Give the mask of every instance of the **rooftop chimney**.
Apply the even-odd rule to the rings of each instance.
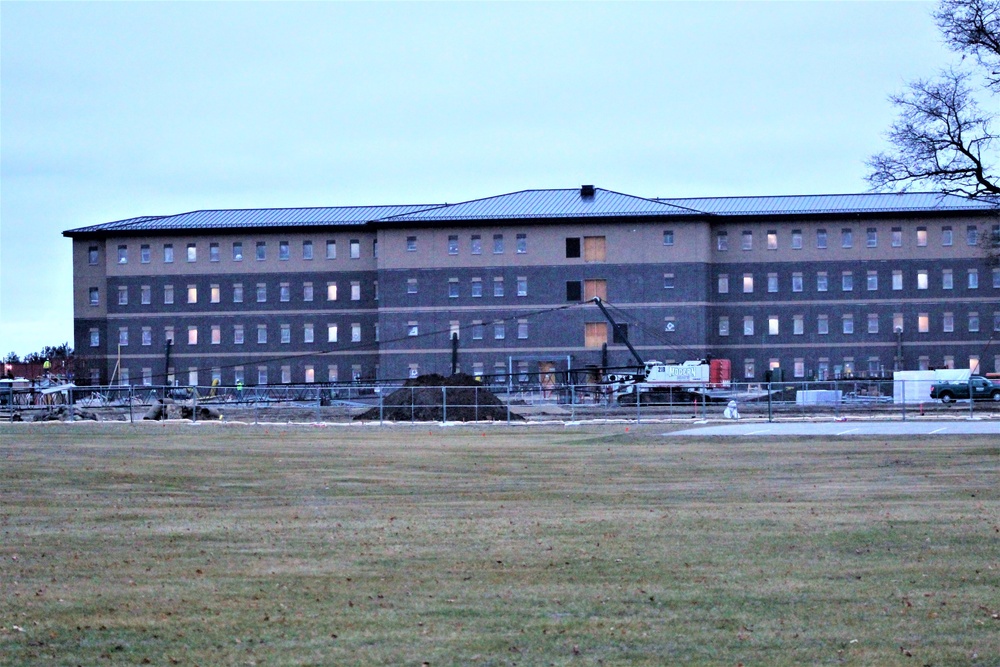
[[[593,198],[595,194],[595,189],[594,185],[582,185],[580,190],[580,194],[582,198]]]

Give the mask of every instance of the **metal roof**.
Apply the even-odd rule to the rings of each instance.
[[[344,225],[358,225],[389,216],[425,209],[437,205],[398,205],[392,206],[324,207],[310,208],[240,209],[210,210],[200,210],[168,216],[144,216],[69,230],[68,234],[125,231],[160,231],[196,229],[223,229]]]
[[[572,189],[527,190],[454,204],[449,204],[416,212],[399,215],[379,221],[392,223],[405,222],[531,219],[682,215],[691,215],[699,212],[668,203],[619,193],[595,187],[593,196],[582,196],[580,187]]]
[[[998,210],[998,204],[982,200],[974,200],[960,196],[925,192],[907,192],[903,193],[875,193],[827,195],[741,197],[679,198],[661,198],[656,201],[687,207],[711,214],[721,215],[837,214],[842,213],[891,212],[905,212]]]

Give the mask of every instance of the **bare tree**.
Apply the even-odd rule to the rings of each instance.
[[[889,97],[900,115],[886,134],[892,149],[872,156],[867,163],[870,169],[867,179],[875,189],[906,190],[914,186],[930,186],[945,193],[1000,200],[1000,176],[995,171],[997,164],[996,148],[1000,137],[990,129],[997,114],[982,111],[976,101],[977,92],[989,98],[989,109],[996,108],[996,96],[1000,91],[1000,0],[942,0],[934,16],[947,44],[965,58],[972,56],[976,68],[950,68],[940,73],[937,78],[912,82],[905,92]]]

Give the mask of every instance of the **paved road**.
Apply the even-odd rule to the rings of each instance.
[[[806,435],[849,437],[871,435],[938,435],[949,436],[969,434],[996,434],[1000,439],[1000,420],[959,420],[957,421],[925,421],[871,422],[856,421],[834,422],[800,422],[778,423],[754,422],[733,423],[721,425],[708,425],[665,434],[669,436],[693,435],[698,436],[783,436]]]

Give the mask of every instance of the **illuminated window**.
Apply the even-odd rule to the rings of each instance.
[[[337,301],[337,284],[334,282],[327,282],[327,301]]]
[[[750,273],[744,273],[743,276],[743,293],[753,293],[753,275]]]
[[[926,227],[918,227],[916,230],[916,245],[919,247],[923,247],[927,246],[928,236]]]
[[[929,315],[926,313],[918,313],[918,333],[929,333]]]
[[[187,262],[197,262],[197,247],[195,243],[189,243],[187,246]]]
[[[221,299],[221,287],[217,284],[211,284],[210,287],[210,303],[220,303]]]
[[[777,232],[774,230],[769,230],[767,233],[767,246],[768,250],[777,250],[778,246],[777,236]]]
[[[193,285],[189,285],[187,288],[187,303],[192,304],[196,304],[198,299],[197,292],[197,286]]]
[[[773,315],[768,317],[768,331],[769,335],[779,335],[779,320],[778,316]]]

